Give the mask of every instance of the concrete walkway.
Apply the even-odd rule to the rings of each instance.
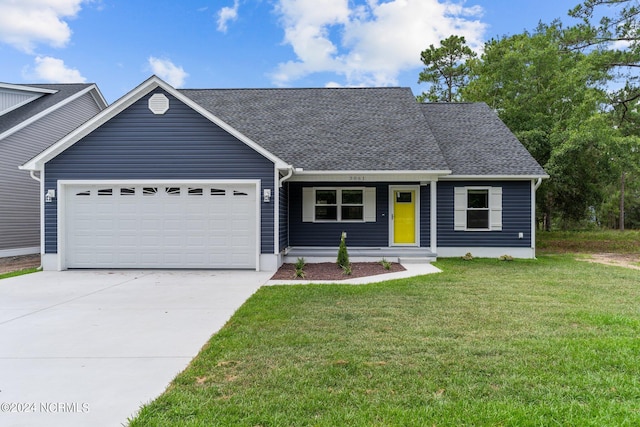
[[[122,426],[144,404],[160,395],[177,373],[183,370],[208,340],[255,291],[269,279],[270,273],[227,271],[80,271],[42,272],[0,280],[0,426],[8,427],[63,426]]]

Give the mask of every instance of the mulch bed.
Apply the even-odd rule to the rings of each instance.
[[[379,262],[356,262],[351,264],[352,271],[352,275],[345,275],[342,269],[335,263],[325,262],[327,263],[311,263],[305,264],[304,271],[305,275],[304,280],[328,280],[335,281],[363,277],[372,276],[394,272],[405,271],[404,267],[397,263],[391,263],[391,268],[387,271]],[[295,264],[283,264],[277,272],[272,276],[271,280],[300,280],[300,278],[295,278]]]
[[[2,274],[20,270],[39,267],[40,265],[40,254],[35,254],[33,255],[14,256],[8,257],[4,257],[0,258],[0,274]]]

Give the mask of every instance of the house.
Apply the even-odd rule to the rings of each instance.
[[[104,99],[96,86],[92,84],[54,84],[20,85],[0,83],[0,184],[0,257],[39,253],[41,240],[40,221],[40,185],[23,172],[18,167],[54,143],[107,106]]]
[[[88,268],[241,268],[274,271],[284,260],[302,256],[335,256],[342,231],[346,232],[350,256],[376,259],[406,257],[428,259],[437,256],[457,256],[470,252],[477,256],[511,256],[529,258],[535,257],[535,191],[546,173],[486,104],[418,104],[408,88],[362,88],[177,90],[153,75],[125,96],[25,164],[20,168],[40,174],[44,216],[43,265],[45,269]]]

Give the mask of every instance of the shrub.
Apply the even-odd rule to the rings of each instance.
[[[346,266],[350,266],[349,256],[346,244],[346,233],[342,232],[338,253],[337,258],[337,262],[338,266],[344,269]]]
[[[301,258],[297,258],[297,262],[295,264],[295,271],[294,278],[305,278],[304,268],[306,264],[304,259],[302,256]]]
[[[390,270],[391,266],[391,262],[390,262],[383,258],[380,262],[380,263],[383,267],[386,270]]]
[[[473,256],[470,252],[466,253],[462,258],[464,260],[469,261],[473,260],[474,257]]]
[[[342,267],[344,275],[351,275],[352,273],[352,271],[351,264],[348,264]]]
[[[512,261],[515,259],[512,256],[508,255],[505,254],[505,255],[500,256],[499,259],[501,261]]]

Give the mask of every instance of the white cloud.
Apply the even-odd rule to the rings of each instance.
[[[234,4],[233,7],[224,7],[218,11],[217,30],[226,33],[228,28],[228,22],[237,20],[238,16],[239,0],[234,0]]]
[[[465,7],[463,3],[440,2],[436,0],[351,0],[327,0],[320,9],[316,0],[279,0],[276,9],[284,29],[284,43],[291,46],[296,56],[295,60],[280,64],[271,76],[275,84],[285,86],[298,79],[313,73],[329,72],[343,76],[345,85],[354,86],[395,85],[400,72],[422,66],[419,53],[431,44],[438,45],[441,40],[453,34],[464,36],[472,49],[481,49],[486,25],[479,21],[483,10],[478,6]],[[331,85],[340,84],[333,81]]]
[[[71,31],[65,19],[74,18],[80,10],[82,3],[91,0],[0,0],[0,42],[8,44],[28,53],[32,53],[36,44],[43,43],[56,47],[64,47],[68,42],[71,36]]]
[[[174,87],[178,88],[183,86],[188,75],[181,66],[176,66],[173,62],[168,59],[160,59],[152,56],[148,58],[148,62],[154,74],[158,76]]]
[[[33,71],[29,73],[29,79],[52,83],[85,83],[87,79],[81,75],[80,71],[76,69],[67,67],[61,59],[46,56],[44,57],[39,56],[35,58],[35,67]]]

